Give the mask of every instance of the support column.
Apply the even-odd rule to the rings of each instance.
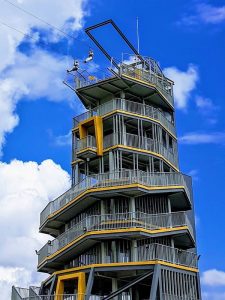
[[[94,280],[94,268],[91,268],[88,279],[86,290],[86,295],[85,300],[89,300],[89,299],[91,295],[92,288]]]
[[[112,244],[111,243],[112,247],[112,252],[113,262],[117,262],[117,255],[116,242],[114,241],[111,242]]]
[[[153,275],[151,288],[149,300],[156,300],[157,294],[157,290],[159,281],[160,271],[161,273],[161,268],[159,264],[156,264],[154,268],[154,272]]]
[[[114,159],[112,151],[110,151],[109,154],[109,171],[110,173],[114,172]]]
[[[118,283],[116,278],[112,278],[112,292],[116,292],[118,289]],[[117,296],[113,298],[115,299],[113,300],[118,300],[118,296]]]
[[[105,246],[104,242],[101,242],[101,257],[102,263],[108,263],[106,260],[106,255]]]

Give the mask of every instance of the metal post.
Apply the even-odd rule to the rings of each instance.
[[[158,285],[159,281],[160,271],[161,273],[161,268],[159,264],[156,264],[154,268],[154,272],[153,275],[151,288],[149,300],[156,300],[157,294]]]
[[[91,295],[92,288],[94,280],[94,272],[95,274],[94,268],[91,268],[89,275],[87,284],[86,289],[86,296],[85,300],[89,300],[89,299]]]

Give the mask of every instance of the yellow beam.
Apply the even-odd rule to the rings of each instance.
[[[104,149],[104,153],[105,152],[112,150],[116,148],[121,148],[133,151],[149,154],[151,154],[158,157],[162,159],[178,172],[179,172],[179,169],[176,167],[162,155],[155,152],[153,152],[151,151],[138,148],[135,148],[133,147],[120,144],[116,144],[118,145],[115,145],[106,149]]]
[[[182,230],[188,230],[188,226],[179,226],[181,227],[167,228],[163,228],[152,230],[150,230],[142,228],[137,228],[117,229],[113,229],[105,230],[93,231],[87,232],[80,236],[76,239],[71,242],[59,250],[45,258],[39,265],[46,261],[47,261],[53,258],[64,251],[78,242],[83,239],[89,236],[97,236],[102,234],[111,235],[117,233],[138,232],[146,233],[149,234],[153,234],[170,232],[174,232]]]
[[[91,268],[111,267],[130,266],[145,266],[159,264],[170,267],[174,268],[188,271],[197,273],[199,272],[198,268],[188,267],[171,263],[169,263],[157,260],[153,260],[151,261],[130,262],[116,263],[98,264],[93,264],[80,267],[72,268],[64,270],[54,272],[53,275],[55,275],[73,272],[79,272],[79,271]]]
[[[155,190],[181,189],[184,189],[185,191],[185,187],[183,186],[175,186],[177,185],[171,186],[151,186],[151,187],[143,185],[144,184],[132,183],[134,184],[123,185],[119,185],[111,187],[95,188],[91,188],[87,190],[82,193],[66,204],[58,210],[53,213],[49,215],[47,219],[50,219],[69,206],[80,199],[82,197],[87,195],[88,194],[95,192],[105,191],[109,191],[118,189],[122,189],[137,188],[144,189],[148,191]]]
[[[95,116],[94,119],[95,134],[96,140],[97,151],[97,155],[102,156],[103,154],[103,122],[102,117],[98,116]]]

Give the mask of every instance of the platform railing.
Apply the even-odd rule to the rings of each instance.
[[[94,136],[91,136],[90,135],[86,136],[86,137],[79,140],[78,139],[77,145],[77,147],[76,151],[78,152],[84,150],[86,148],[90,148],[94,150],[96,150],[96,140]]]
[[[21,298],[21,300],[76,300],[83,299],[85,300],[85,295],[83,294],[60,294],[58,295],[44,295],[30,296],[26,298]],[[92,299],[94,300],[94,298]]]
[[[21,300],[79,300],[80,298],[84,300],[102,300],[107,296],[101,296],[93,295],[86,297],[86,295],[80,294],[75,294],[71,295],[67,294],[63,294],[61,295],[46,295],[32,296],[24,298],[21,298]],[[162,300],[199,300],[199,298],[195,298],[197,297],[187,295],[183,296],[179,296],[171,294],[167,294],[163,293],[162,296]],[[128,293],[123,293],[123,295],[122,300],[131,300],[132,298],[130,294]]]
[[[143,68],[137,67],[136,65],[132,65],[123,63],[120,66],[119,75],[121,76],[126,75],[132,78],[140,80],[147,83],[154,84],[172,106],[174,105],[173,98],[173,83],[169,80],[162,74],[159,74],[153,70],[149,69],[148,70]],[[92,85],[107,79],[113,78],[114,76],[110,74],[106,76],[104,76],[101,78],[94,77],[90,79],[90,76],[88,79],[84,78],[76,77],[75,80],[75,88],[77,89]]]
[[[109,258],[107,255],[107,262],[105,262],[106,257],[101,255],[101,249],[96,249],[95,254],[87,254],[88,259],[86,260],[86,264],[84,259],[85,253],[82,254],[82,258],[78,256],[75,265],[72,267],[79,267],[81,258],[82,266],[87,265],[94,263],[100,264],[105,263],[118,263],[137,262],[158,261],[166,263],[174,264],[187,267],[197,268],[198,262],[198,258],[197,254],[193,252],[155,243],[151,243],[149,244],[144,244],[132,250],[132,251],[136,250],[136,254],[134,258],[132,258],[132,255],[127,255],[120,253],[116,249],[116,261],[112,254]]]
[[[156,73],[149,70],[148,71],[142,68],[137,68],[134,66],[124,64],[121,65],[120,74],[122,75],[126,75],[135,79],[137,79],[145,82],[154,84],[164,96],[171,105],[173,106],[174,104],[172,90],[173,92],[172,82],[168,80],[165,76],[156,74]]]
[[[103,148],[106,149],[115,145],[122,145],[131,147],[143,150],[154,152],[161,155],[170,162],[177,167],[178,167],[177,151],[173,149],[167,148],[162,144],[149,138],[145,137],[140,137],[136,135],[128,133],[121,134],[117,133],[113,134],[105,135],[103,143]],[[84,138],[77,141],[76,153],[89,148],[95,150],[96,150],[96,140],[94,136],[88,136]]]
[[[38,260],[39,264],[47,257],[52,254],[64,247],[74,240],[87,232],[92,232],[96,231],[109,230],[123,229],[138,228],[157,231],[158,230],[171,228],[171,230],[179,227],[188,226],[190,234],[191,234],[193,239],[194,239],[192,226],[188,219],[187,213],[183,212],[178,212],[158,214],[149,214],[141,212],[128,212],[124,213],[120,213],[101,215],[92,215],[85,218],[63,233],[40,249],[38,253]]]
[[[138,170],[132,170],[124,169],[120,171],[116,171],[112,173],[107,173],[95,174],[85,177],[83,180],[53,201],[49,202],[41,213],[40,218],[40,225],[42,225],[47,219],[49,215],[54,213],[61,208],[84,192],[90,189],[94,190],[95,189],[118,186],[118,188],[123,185],[138,184],[149,187],[162,187],[166,186],[170,187],[183,186],[189,199],[190,199],[190,193],[191,193],[187,184],[187,178],[189,177],[178,172],[158,173],[150,173]]]
[[[145,150],[160,154],[161,155],[170,162],[177,167],[178,167],[178,156],[177,151],[171,148],[171,149],[166,148],[164,145],[150,138],[144,137],[140,137],[140,136],[128,133],[118,134],[114,133],[104,137],[104,149],[106,149],[113,146],[117,144],[131,147],[143,150]]]
[[[176,295],[163,293],[162,296],[162,300],[200,300],[199,298],[192,296],[186,295],[182,296],[178,296]]]
[[[138,252],[138,260],[149,261],[153,260],[157,260],[168,263],[173,263],[178,265],[196,268],[197,266],[197,261],[198,261],[196,253],[164,245],[155,243],[153,244],[149,244],[147,248],[146,245],[139,247]]]
[[[169,130],[172,134],[176,135],[175,127],[172,121],[171,121],[159,110],[149,105],[144,104],[124,99],[118,98],[111,100],[86,112],[74,117],[73,120],[73,126],[76,127],[78,126],[78,123],[87,119],[94,116],[102,116],[115,110],[119,110],[136,114],[136,115],[145,116],[161,122],[162,125]]]

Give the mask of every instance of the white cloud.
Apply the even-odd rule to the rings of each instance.
[[[65,70],[68,66],[68,60],[65,56],[55,55],[51,53],[37,48],[37,44],[32,40],[31,50],[28,55],[20,52],[18,46],[27,39],[20,33],[0,24],[1,28],[0,33],[0,117],[0,156],[2,153],[2,149],[7,134],[12,132],[19,122],[19,117],[16,112],[18,102],[22,100],[34,100],[42,98],[52,101],[67,101],[71,102],[73,95],[62,83],[65,75]],[[45,0],[37,1],[33,0],[13,1],[11,2],[31,12],[57,27],[72,34],[82,28],[83,19],[86,14],[86,6],[87,0],[68,0],[66,6],[63,1],[57,0],[49,0],[47,4]],[[39,30],[40,34],[45,32],[44,38],[53,42],[65,37],[38,20],[14,7],[5,0],[1,2],[0,20],[27,34],[33,34],[34,28]],[[34,36],[38,40],[39,34],[35,31]]]
[[[12,132],[14,128],[18,125],[19,117],[16,113],[16,109],[17,103],[23,99],[34,100],[42,98],[52,101],[65,101],[72,102],[73,94],[64,86],[62,82],[65,70],[66,62],[66,58],[64,57],[59,58],[41,50],[36,50],[31,56],[27,56],[21,53],[16,53],[16,64],[10,67],[0,75],[0,116],[1,120],[0,125],[0,153],[5,140],[6,134]]]
[[[201,4],[197,6],[197,9],[198,15],[201,20],[202,21],[206,23],[217,24],[222,22],[225,21],[225,6],[214,6],[207,4]]]
[[[184,109],[188,106],[188,102],[190,98],[192,92],[195,88],[199,77],[197,68],[193,65],[189,65],[187,71],[182,71],[178,69],[175,67],[169,67],[164,69],[163,71],[165,75],[166,76],[174,81],[175,85],[174,86],[174,97],[176,105],[178,109]]]
[[[201,24],[211,24],[216,25],[214,24],[219,24],[225,21],[225,6],[214,6],[209,4],[201,3],[194,7],[194,13],[190,15],[185,15],[178,24],[184,24],[190,26]]]
[[[60,146],[69,146],[73,143],[72,142],[71,132],[67,133],[66,135],[62,135],[54,137],[54,141],[55,145]]]
[[[225,273],[224,271],[220,271],[215,269],[210,269],[212,270],[208,270],[204,272],[203,273],[201,279],[202,284],[209,286],[225,286]]]
[[[14,160],[8,164],[0,162],[0,208],[1,245],[0,252],[0,277],[1,299],[6,300],[10,299],[11,285],[27,286],[40,280],[40,276],[36,274],[37,257],[34,251],[41,248],[48,238],[48,236],[38,233],[39,221],[39,217],[40,213],[50,199],[51,201],[70,187],[70,176],[58,165],[51,160],[46,160],[39,164],[35,162],[25,162]],[[3,275],[5,271],[6,276]]]
[[[203,292],[202,295],[202,299],[205,300],[225,300],[225,292],[212,292],[208,291],[210,292]]]
[[[67,0],[67,3],[59,0],[48,0],[48,2],[41,0],[38,1],[34,0],[9,0],[13,3],[22,8],[45,20],[56,27],[67,31],[71,30],[75,31],[81,29],[83,20],[86,13],[86,9],[85,5],[87,1],[85,0]],[[1,1],[0,20],[17,29],[27,34],[31,33],[33,28],[38,28],[46,30],[52,29],[44,23],[18,9],[11,5],[6,1]],[[23,40],[25,36],[19,33],[1,25],[0,38],[0,42],[1,46],[0,51],[0,71],[15,61],[17,49],[16,48]],[[58,32],[54,30],[54,35],[58,35]],[[64,37],[62,34],[60,38]]]
[[[183,144],[224,144],[225,142],[225,132],[218,132],[206,133],[190,132],[192,133],[188,133],[180,137],[179,138],[179,142]]]
[[[209,124],[213,125],[217,123],[218,117],[217,117],[220,107],[215,104],[211,99],[200,96],[196,96],[195,101],[199,112]]]
[[[196,104],[198,108],[203,109],[213,109],[214,106],[212,100],[208,98],[205,98],[201,96],[197,96],[196,99]]]
[[[193,180],[197,181],[199,179],[198,175],[199,171],[195,169],[191,169],[193,170],[190,170],[187,174],[192,177]]]

